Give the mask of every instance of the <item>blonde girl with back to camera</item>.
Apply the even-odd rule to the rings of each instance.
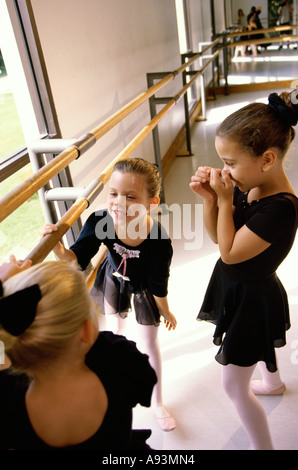
[[[175,329],[177,322],[168,305],[167,292],[170,266],[173,252],[171,241],[159,223],[150,216],[150,209],[158,205],[161,186],[161,178],[157,167],[141,158],[130,158],[116,162],[110,179],[106,208],[90,215],[75,243],[67,250],[60,242],[53,251],[59,259],[75,261],[85,270],[103,242],[109,250],[98,270],[94,285],[90,292],[95,302],[107,319],[107,324],[116,334],[122,334],[125,330],[125,320],[131,308],[131,301],[133,297],[139,338],[138,344],[141,350],[147,354],[159,380],[152,395],[152,408],[161,430],[170,431],[176,428],[176,421],[164,405],[162,393],[162,363],[158,339],[159,324],[161,316],[168,330]],[[49,223],[45,228],[44,235],[51,232],[57,228]]]
[[[58,449],[81,450],[134,449],[148,448],[146,442],[151,430],[132,430],[132,409],[138,403],[144,406],[150,406],[151,394],[156,381],[156,376],[148,361],[148,357],[137,350],[135,344],[108,331],[99,332],[97,315],[86,285],[85,277],[75,264],[59,261],[49,261],[27,268],[23,264],[18,268],[13,261],[0,268],[0,337],[10,362],[5,369],[0,371],[1,422],[0,433],[0,450],[49,450]],[[13,272],[22,271],[12,276]]]

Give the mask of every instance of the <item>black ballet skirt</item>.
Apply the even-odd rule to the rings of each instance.
[[[290,328],[290,321],[287,294],[281,282],[275,273],[259,277],[248,275],[219,259],[215,267],[207,289],[204,301],[198,316],[198,320],[205,320],[216,324],[214,335],[214,345],[221,345],[215,360],[224,365],[231,363],[241,366],[250,366],[264,360],[270,373],[276,371],[275,347],[281,347],[286,344],[285,331]]]
[[[173,252],[171,239],[158,221],[154,220],[149,234],[138,246],[127,246],[122,240],[117,237],[112,219],[107,210],[102,210],[91,214],[85,223],[77,240],[70,248],[75,254],[81,267],[84,271],[93,257],[97,252],[102,243],[108,248],[108,252],[98,269],[95,281],[90,293],[96,304],[100,307],[101,313],[119,314],[120,317],[125,318],[131,310],[132,295],[136,318],[138,324],[160,326],[160,314],[153,296],[162,297],[167,296],[170,267]]]
[[[101,264],[94,284],[90,292],[95,304],[99,306],[102,314],[107,314],[105,306],[105,298],[107,299],[110,307],[110,314],[118,314],[122,319],[126,318],[128,314],[132,309],[131,302],[133,293],[133,302],[137,324],[146,325],[150,325],[159,326],[160,322],[160,314],[153,296],[148,289],[141,289],[135,292],[130,283],[123,276],[115,277],[116,268],[108,254]]]
[[[215,358],[221,365],[234,364],[240,366],[251,366],[260,361],[265,361],[268,371],[273,372],[277,371],[275,349],[286,345],[286,332],[290,327],[290,318],[287,294],[280,280],[276,274],[276,269],[289,252],[294,241],[297,226],[298,200],[294,195],[282,193],[264,198],[251,204],[247,203],[247,194],[242,193],[236,187],[234,202],[236,208],[234,218],[236,231],[245,223],[249,228],[271,244],[265,251],[253,258],[241,263],[230,265],[224,263],[221,258],[217,262],[214,269],[197,319],[211,322],[216,325],[213,340],[214,344],[220,346]]]

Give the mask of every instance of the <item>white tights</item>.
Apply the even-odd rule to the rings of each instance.
[[[140,339],[138,342],[138,347],[141,351],[149,356],[149,361],[157,376],[157,383],[154,387],[151,400],[151,404],[154,409],[159,406],[163,406],[162,391],[162,364],[158,336],[159,327],[152,325],[137,325],[137,332]],[[126,324],[126,320],[121,318],[118,314],[114,315],[109,315],[107,321],[109,330],[113,331],[115,334],[124,335]]]
[[[155,408],[163,405],[162,390],[162,363],[159,342],[158,337],[159,327],[152,325],[138,325],[138,332],[140,339],[140,348],[143,352],[149,356],[149,361],[151,366],[154,370],[157,376],[157,383],[154,387],[152,395],[152,407]]]
[[[148,355],[151,367],[154,369],[157,376],[157,383],[154,387],[151,400],[152,407],[155,408],[163,405],[162,396],[162,364],[158,336],[159,327],[152,325],[138,325],[138,336],[140,337],[140,341],[138,341],[138,348],[144,353]],[[115,284],[107,278],[107,282],[105,291],[104,306],[106,316],[105,316],[109,329],[115,333],[120,335],[124,335],[126,324],[126,320],[121,318],[118,314],[115,314],[115,309],[110,303],[108,299],[112,298],[115,293]]]
[[[269,392],[278,388],[282,386],[284,384],[283,383],[280,376],[279,370],[273,373],[268,371],[265,362],[259,362],[258,364],[262,377],[261,382],[262,380],[262,387],[264,390],[268,390]]]
[[[233,403],[244,427],[250,438],[252,445],[255,450],[273,450],[273,446],[268,425],[266,414],[260,402],[250,389],[250,381],[253,373],[256,366],[246,367],[242,367],[230,364],[222,367],[222,384],[225,391]]]

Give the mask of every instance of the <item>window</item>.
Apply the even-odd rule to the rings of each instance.
[[[180,53],[185,54],[188,52],[192,52],[191,36],[189,16],[190,12],[188,2],[185,0],[175,0],[176,12],[177,26],[179,42]],[[195,102],[197,97],[196,89],[196,85],[192,85],[187,91],[188,99],[191,108]],[[194,66],[192,64],[186,71],[194,71]],[[191,77],[187,76],[186,80],[189,81]]]
[[[17,109],[13,92],[11,87],[2,55],[0,49],[0,60],[1,64],[0,69],[0,143],[0,161],[4,162],[5,158],[6,157],[25,146],[25,139]]]
[[[32,172],[26,142],[55,136],[59,137],[49,88],[47,81],[37,37],[34,31],[34,19],[29,4],[24,0],[0,0],[0,147],[0,199],[24,180],[29,177]],[[6,260],[10,253],[14,253],[18,258],[24,258],[31,250],[39,240],[44,218],[38,195],[34,196],[2,222],[0,228],[0,262]]]
[[[9,128],[10,143],[8,148],[0,148],[0,165],[9,156],[20,153],[20,149],[26,147],[26,142],[50,136],[57,135],[57,125],[54,121],[54,116],[49,89],[46,83],[46,75],[42,65],[42,56],[38,46],[36,35],[33,31],[34,20],[32,12],[28,10],[26,0],[0,0],[0,47],[1,53],[0,96],[2,113],[10,112],[12,120],[9,125],[8,113],[4,121]],[[1,133],[5,132],[1,124]],[[13,164],[11,172],[16,168]],[[1,170],[1,179],[3,179],[3,174]],[[7,171],[4,176],[7,177]],[[11,162],[15,161],[15,157]]]

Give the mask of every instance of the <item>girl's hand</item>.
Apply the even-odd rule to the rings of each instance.
[[[221,200],[225,199],[227,200],[233,198],[234,188],[231,178],[229,174],[226,170],[212,169],[210,176],[210,185],[217,195]]]
[[[215,191],[211,188],[210,181],[211,168],[206,166],[199,167],[194,176],[191,177],[191,182],[189,185],[192,191],[199,195],[204,199],[209,200],[213,200],[217,198]]]
[[[167,296],[163,297],[160,297],[153,295],[154,298],[158,309],[160,314],[160,315],[164,317],[164,322],[168,330],[175,329],[177,324],[176,318],[175,317],[170,311],[168,303]]]
[[[44,227],[41,236],[42,234],[42,238],[48,234],[50,234],[58,230],[56,225],[55,224],[47,223]]]
[[[47,223],[44,227],[41,236],[42,234],[42,238],[57,231],[58,229],[56,225],[55,224]],[[54,246],[53,251],[55,254],[59,259],[63,256],[64,250],[64,248],[61,242],[60,241]]]
[[[164,323],[166,327],[169,331],[172,329],[174,330],[175,329],[177,325],[177,321],[174,315],[169,311],[166,313],[162,313],[162,315],[164,318]]]
[[[31,266],[32,263],[31,260],[24,261],[20,260],[16,260],[15,256],[11,255],[9,259],[9,262],[5,263],[0,266],[0,280],[3,282],[7,280],[10,277],[26,269]]]

